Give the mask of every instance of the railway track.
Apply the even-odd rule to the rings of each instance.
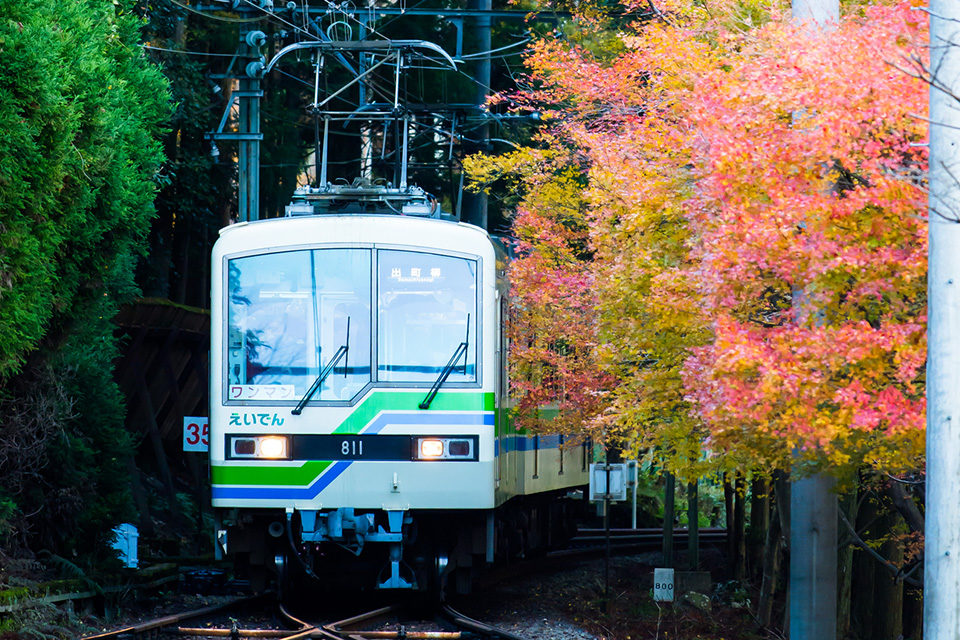
[[[247,609],[257,602],[264,602],[264,594],[248,598],[241,598],[218,605],[166,616],[112,631],[85,637],[80,640],[97,640],[139,638],[275,638],[283,640],[314,638],[325,640],[397,639],[428,640],[485,639],[521,640],[518,636],[466,616],[445,604],[431,611],[430,615],[414,615],[405,607],[398,605],[377,608],[361,614],[330,622],[312,622],[296,617],[280,603],[279,613],[286,628],[246,628],[235,620],[228,626],[185,626],[186,621],[216,618],[221,624],[226,613]],[[560,569],[572,559],[605,553],[607,545],[606,530],[597,528],[580,528],[566,549],[553,551],[541,556],[501,566],[477,581],[476,588],[489,588],[502,581],[534,571],[551,571]],[[619,554],[662,550],[663,532],[660,528],[630,529],[616,528],[609,531],[611,553]],[[706,528],[698,531],[701,545],[723,544],[726,540],[726,529]],[[674,548],[681,548],[688,542],[688,531],[684,529],[674,530]]]
[[[215,605],[164,616],[114,630],[92,635],[83,636],[80,640],[98,640],[157,637],[162,630],[187,620],[212,616],[247,606],[253,605],[263,601],[265,594],[258,594],[254,596],[238,598]]]
[[[440,605],[431,616],[409,614],[404,607],[398,605],[379,608],[341,620],[323,623],[312,623],[295,616],[280,605],[280,613],[288,628],[246,628],[234,618],[229,626],[181,626],[185,621],[221,613],[244,603],[239,601],[218,606],[166,616],[125,628],[82,638],[81,640],[105,640],[115,638],[228,638],[232,639],[267,638],[282,640],[378,640],[405,639],[414,640],[524,640],[518,636],[471,618],[446,605]]]

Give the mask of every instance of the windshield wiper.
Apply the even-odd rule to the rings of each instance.
[[[462,354],[464,358],[463,369],[464,376],[466,374],[467,362],[467,352],[469,345],[469,336],[470,316],[468,313],[467,318],[467,326],[465,340],[458,345],[453,355],[444,367],[425,398],[418,405],[420,409],[428,409],[441,387],[454,369]]]
[[[350,318],[348,315],[347,322],[347,328],[345,344],[341,345],[328,363],[323,369],[295,408],[290,412],[294,415],[300,415],[303,409],[312,396],[315,394],[325,380],[333,370],[337,363],[347,355],[349,348],[350,324]],[[346,377],[346,365],[343,372]]]

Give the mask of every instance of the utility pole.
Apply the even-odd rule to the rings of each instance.
[[[488,205],[486,193],[463,192],[462,197],[461,219],[487,230],[488,220]],[[474,64],[473,77],[475,81],[475,100],[478,105],[485,105],[491,81],[491,61],[488,54],[478,58]],[[472,42],[477,52],[486,52],[491,50],[491,17],[481,14],[470,19],[473,35]],[[479,127],[470,135],[479,141],[473,148],[477,151],[487,151],[490,126],[486,123]],[[468,0],[468,11],[489,12],[492,7],[492,0]]]
[[[838,545],[837,528],[838,510],[833,478],[823,473],[807,476],[799,469],[795,469],[790,492],[790,556],[789,579],[789,639],[794,640],[835,640],[837,621],[837,565]],[[814,33],[829,30],[839,22],[839,0],[792,0],[792,18]],[[799,309],[801,315],[810,311]]]
[[[260,101],[262,94],[260,77],[262,73],[263,65],[260,55],[260,48],[266,43],[266,35],[261,31],[241,28],[241,58],[248,62],[240,72],[239,89],[235,94],[239,100],[237,137],[239,149],[238,154],[238,220],[242,222],[259,220],[259,191],[260,143],[262,136],[260,129]]]
[[[957,598],[957,588],[960,583],[960,493],[956,487],[960,473],[960,302],[960,184],[957,177],[960,169],[960,115],[957,97],[960,86],[960,5],[955,0],[930,0],[930,68],[933,74],[929,92],[929,184],[928,327],[926,457],[926,493],[924,571],[924,639],[929,640],[954,640],[960,637],[960,605]]]

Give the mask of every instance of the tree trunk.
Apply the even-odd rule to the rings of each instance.
[[[762,573],[761,585],[757,615],[760,625],[764,628],[771,628],[773,607],[779,575],[781,539],[781,530],[779,514],[774,513],[766,530],[765,541],[763,546]],[[774,510],[779,510],[779,498],[775,501]]]
[[[665,473],[665,494],[664,507],[663,530],[663,554],[666,567],[673,567],[674,550],[673,547],[673,536],[675,512],[675,481],[674,476],[670,473]]]
[[[750,520],[747,535],[749,569],[751,578],[756,578],[762,576],[767,532],[770,522],[770,484],[766,478],[754,477],[751,483],[751,495]]]
[[[878,566],[875,570],[874,591],[874,610],[872,640],[897,640],[901,637],[903,629],[903,583],[896,580],[890,572]],[[879,552],[894,564],[899,565],[903,559],[903,549],[899,540],[885,540]],[[883,513],[878,524],[878,533],[889,535],[895,532],[901,520],[891,507]]]
[[[909,587],[905,589],[904,600],[903,627],[903,634],[905,639],[910,640],[922,640],[923,636],[923,591],[919,589]]]
[[[872,621],[875,614],[874,590],[873,586],[879,564],[865,552],[859,550],[854,554],[852,573],[851,630],[854,637],[872,640]],[[876,502],[872,495],[863,499],[857,514],[857,519],[853,523],[858,533],[867,541],[870,537],[869,531],[873,528],[878,516]]]
[[[838,552],[838,589],[837,636],[840,640],[850,637],[851,627],[851,618],[854,546],[849,534],[845,533],[840,536]],[[856,522],[857,508],[857,492],[855,488],[840,500],[839,508],[846,514],[848,522]]]
[[[774,485],[776,498],[778,523],[781,530],[780,535],[784,550],[783,557],[780,561],[782,566],[789,568],[791,550],[790,546],[791,534],[791,485],[788,472],[776,471],[774,475]],[[782,625],[783,635],[786,639],[790,623],[790,611],[788,605],[784,609]],[[790,583],[787,579],[786,592],[786,601],[789,605],[790,595]]]
[[[696,571],[699,567],[699,525],[698,482],[694,481],[688,484],[688,563],[690,571]]]
[[[746,540],[745,536],[746,494],[746,482],[743,474],[738,474],[736,479],[734,501],[734,524],[735,540],[734,571],[734,579],[743,580],[746,576]]]
[[[143,484],[140,471],[136,464],[133,454],[131,453],[127,458],[127,466],[131,483],[131,490],[138,513],[138,525],[141,535],[146,536],[153,536],[155,532],[152,516],[150,512],[149,505]]]
[[[734,488],[733,484],[730,480],[730,474],[725,474],[723,487],[724,493],[725,519],[725,526],[727,533],[727,563],[728,571],[727,575],[731,580],[734,576],[735,570],[736,542],[734,533],[735,529],[734,524]]]

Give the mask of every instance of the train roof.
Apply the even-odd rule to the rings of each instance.
[[[466,253],[493,252],[493,240],[484,229],[464,222],[390,214],[327,214],[321,215],[277,218],[238,223],[222,228],[215,252],[226,253],[278,250],[287,247],[333,243],[419,246]]]

